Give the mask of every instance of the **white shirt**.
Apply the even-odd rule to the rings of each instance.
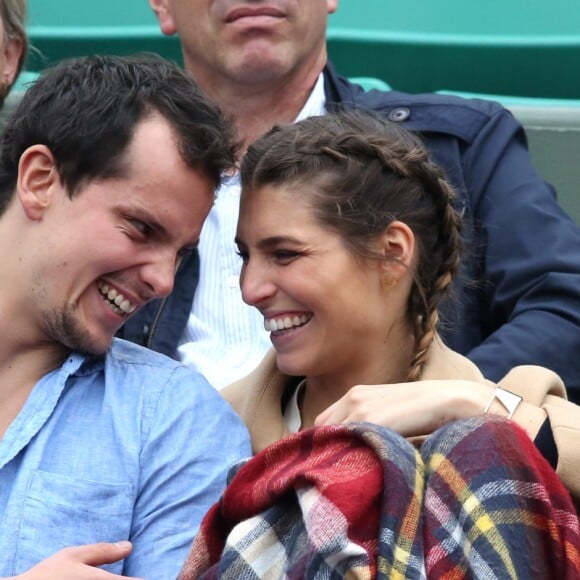
[[[268,332],[264,330],[263,319],[258,310],[245,304],[242,300],[239,285],[241,260],[235,251],[234,241],[239,211],[240,180],[237,174],[226,178],[218,192],[216,201],[203,227],[199,243],[200,263],[200,275],[191,313],[178,350],[179,357],[182,362],[205,375],[210,384],[219,389],[248,374],[257,366],[271,345]],[[323,75],[321,73],[307,101],[295,121],[326,113]]]
[[[303,379],[297,386],[294,392],[288,401],[283,413],[284,419],[291,434],[299,432],[302,426],[302,421],[299,403],[298,402],[299,398],[306,387],[306,379]]]

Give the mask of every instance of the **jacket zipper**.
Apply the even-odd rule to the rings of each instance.
[[[163,310],[167,301],[167,297],[164,297],[161,302],[157,312],[152,323],[150,331],[147,339],[146,346],[147,348],[151,348],[152,343],[155,331],[159,323],[160,318]]]

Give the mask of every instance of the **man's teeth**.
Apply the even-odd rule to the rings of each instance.
[[[311,315],[304,314],[302,315],[297,315],[281,317],[281,318],[264,319],[264,329],[271,332],[302,326],[311,319]]]
[[[113,288],[110,288],[107,284],[101,283],[98,287],[101,294],[108,299],[112,306],[116,306],[116,309],[125,314],[130,314],[135,310],[136,306],[134,305],[127,299],[123,295]]]

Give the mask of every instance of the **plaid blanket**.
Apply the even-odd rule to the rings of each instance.
[[[433,433],[418,450],[392,431],[366,423],[316,428],[287,437],[250,459],[236,474],[221,499],[206,516],[178,580],[223,578],[228,579],[286,578],[290,579],[459,578],[580,578],[580,534],[577,516],[568,494],[547,462],[542,458],[525,432],[512,422],[488,417],[452,423]]]

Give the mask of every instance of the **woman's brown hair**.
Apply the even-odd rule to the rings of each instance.
[[[454,193],[439,167],[432,161],[420,139],[394,123],[364,112],[356,111],[309,118],[292,125],[276,126],[250,146],[241,164],[242,191],[255,190],[265,185],[283,185],[297,191],[305,191],[320,223],[335,230],[356,255],[384,259],[371,251],[372,243],[395,220],[405,222],[413,231],[419,251],[418,265],[408,303],[408,319],[415,337],[415,350],[408,376],[409,380],[418,380],[425,362],[428,349],[434,338],[438,321],[438,303],[450,287],[460,259],[460,220],[453,206]]]

